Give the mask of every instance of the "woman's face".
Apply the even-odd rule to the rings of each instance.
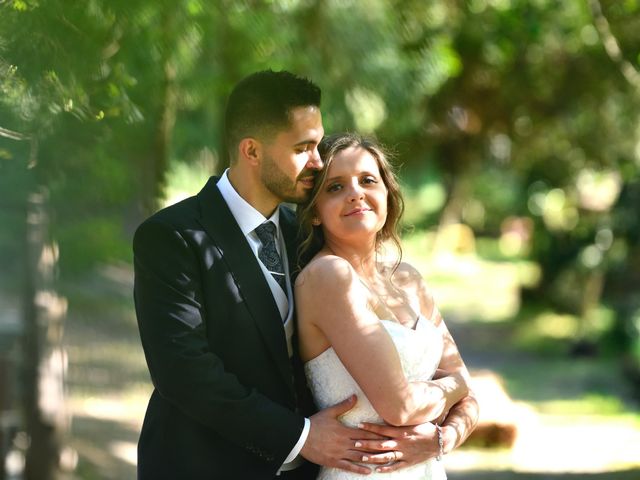
[[[387,217],[387,189],[381,177],[377,161],[368,151],[360,147],[350,147],[336,154],[329,167],[325,182],[320,191],[315,208],[316,214],[321,223],[326,240],[337,239],[350,239],[374,235],[383,228]]]

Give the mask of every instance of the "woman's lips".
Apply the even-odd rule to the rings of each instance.
[[[360,215],[372,210],[369,208],[363,207],[360,207],[353,209],[346,213],[345,216],[347,216]]]

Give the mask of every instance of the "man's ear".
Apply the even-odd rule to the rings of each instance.
[[[238,150],[239,156],[247,161],[251,165],[255,166],[259,164],[262,157],[262,151],[263,147],[260,141],[252,137],[246,137],[241,140],[238,145]]]

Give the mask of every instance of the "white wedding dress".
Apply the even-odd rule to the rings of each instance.
[[[357,406],[341,417],[341,422],[355,428],[360,422],[383,423],[382,419],[377,413],[356,382],[349,373],[339,359],[333,348],[329,348],[305,364],[305,371],[313,396],[318,407],[322,409],[340,402],[355,393],[358,398]],[[380,320],[393,340],[399,354],[405,375],[409,381],[426,381],[431,379],[439,364],[442,355],[443,343],[442,337],[432,322],[421,316],[418,320],[415,331],[391,320]],[[337,469],[322,467],[317,480],[360,480],[365,479],[392,480],[445,480],[446,476],[442,462],[432,459],[426,462],[410,467],[387,473],[376,473],[366,476]]]

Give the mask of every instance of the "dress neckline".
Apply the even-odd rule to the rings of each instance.
[[[437,327],[427,319],[424,315],[420,314],[415,324],[415,328],[411,328],[395,320],[389,319],[379,319],[380,324],[384,326],[387,325],[394,325],[399,327],[401,331],[416,332],[421,332],[427,329],[431,328],[435,329]],[[317,355],[311,359],[304,362],[304,366],[312,363],[324,356],[334,349],[331,345]]]
[[[389,316],[394,318],[393,320],[389,319],[383,319],[374,312],[380,321],[391,321],[397,323],[405,328],[416,330],[419,321],[422,316],[421,312],[416,312],[408,301],[405,306],[410,310],[413,315],[415,319],[413,327],[408,327],[397,319],[397,317],[391,309],[379,294],[359,275],[357,275],[360,282],[369,292],[377,298],[378,302],[383,305],[386,310],[390,315]]]
[[[421,330],[432,327],[435,328],[437,327],[423,315],[418,313],[414,326],[410,327],[406,325],[395,320],[389,319],[379,319],[380,322],[394,324],[398,325],[404,329],[415,332]]]

